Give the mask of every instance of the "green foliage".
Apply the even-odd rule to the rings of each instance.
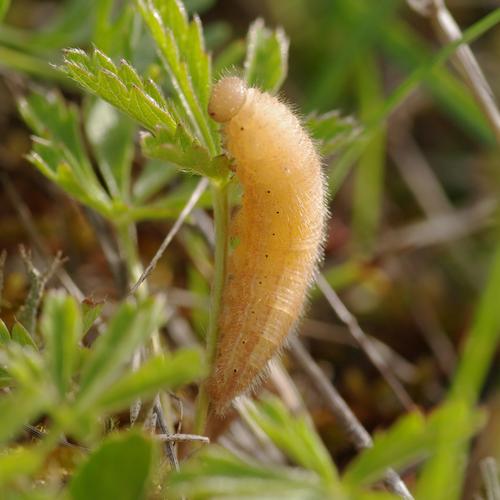
[[[182,471],[171,478],[169,485],[179,496],[185,494],[194,499],[211,498],[221,498],[270,499],[284,497],[294,499],[315,499],[328,498],[328,493],[323,487],[318,478],[305,472],[276,466],[269,467],[247,462],[237,458],[221,448],[213,446],[199,454],[183,467]]]
[[[195,16],[193,21],[189,23],[183,4],[178,0],[136,0],[140,12],[155,42],[162,62],[175,92],[177,118],[184,123],[207,149],[211,155],[216,155],[218,151],[218,144],[215,133],[215,125],[209,119],[207,110],[211,81],[211,64],[210,59],[204,48],[203,35],[199,18]]]
[[[460,497],[462,484],[463,472],[467,459],[467,449],[468,441],[456,441],[460,429],[456,427],[473,418],[475,405],[479,397],[487,371],[491,367],[495,349],[498,345],[500,332],[500,312],[498,308],[498,298],[500,291],[500,248],[498,245],[494,255],[489,278],[477,309],[476,316],[468,335],[448,399],[451,404],[458,403],[463,405],[462,411],[451,419],[455,425],[444,421],[436,438],[437,453],[435,457],[427,463],[423,470],[417,490],[420,499],[432,493],[437,498],[447,498],[452,499]],[[451,477],[456,477],[450,487]]]
[[[30,334],[22,324],[16,321],[13,326],[11,333],[12,340],[23,346],[28,346],[36,350],[37,346],[34,340]]]
[[[10,0],[0,0],[0,22],[3,20],[10,6]]]
[[[80,383],[80,389],[76,397],[76,405],[82,408],[92,405],[98,397],[117,381],[123,372],[123,368],[137,348],[145,342],[154,330],[161,326],[163,319],[162,311],[164,307],[163,301],[151,299],[137,306],[130,303],[123,303],[113,318],[104,334],[100,336],[82,368]]]
[[[48,368],[54,384],[59,392],[60,397],[64,397],[69,388],[71,379],[73,375],[77,354],[77,348],[79,337],[82,333],[81,318],[81,313],[76,301],[60,292],[48,294],[45,300],[43,315],[41,321],[41,330],[46,343],[45,347],[47,352]]]
[[[164,304],[162,300],[151,298],[139,303],[123,303],[100,335],[90,352],[83,352],[80,343],[84,333],[95,319],[100,307],[88,308],[85,313],[75,299],[60,291],[53,291],[46,295],[40,325],[42,351],[37,351],[31,338],[18,322],[0,348],[0,364],[11,392],[0,399],[1,422],[0,443],[5,444],[20,434],[24,427],[46,414],[54,424],[38,444],[20,450],[12,449],[0,458],[0,496],[6,495],[11,481],[17,477],[34,474],[41,468],[46,456],[56,445],[62,435],[71,434],[91,443],[100,433],[103,420],[110,412],[123,410],[138,398],[153,398],[160,390],[176,388],[199,379],[203,374],[203,362],[198,351],[182,350],[168,356],[159,356],[152,358],[136,371],[125,373],[132,354],[162,324]],[[106,441],[75,474],[71,487],[72,494],[79,499],[91,490],[96,498],[104,498],[113,491],[122,492],[123,488],[135,495],[144,490],[153,465],[153,442],[137,435],[129,435]],[[122,473],[126,458],[130,459],[129,466],[135,470],[127,472],[127,483],[116,478]],[[95,475],[103,472],[110,481],[96,480]],[[113,475],[111,466],[117,467]]]
[[[204,375],[202,358],[199,352],[191,350],[180,350],[173,356],[157,356],[146,361],[138,370],[123,377],[110,388],[101,395],[97,401],[96,406],[104,411],[111,411],[126,407],[138,398],[149,398],[154,396],[159,388],[169,388],[173,390],[191,381],[200,379]]]
[[[361,133],[361,128],[354,118],[341,116],[338,111],[333,111],[320,115],[316,114],[312,114],[306,117],[306,125],[312,136],[321,146],[322,155],[329,156],[340,153],[343,148],[347,147],[355,142]]]
[[[440,448],[439,440],[444,428],[447,428],[447,446],[453,447],[467,441],[479,428],[484,422],[484,417],[479,413],[469,413],[462,401],[442,406],[426,419],[421,415],[417,413],[407,415],[393,425],[387,432],[375,434],[373,447],[364,451],[349,466],[343,476],[344,481],[354,486],[364,484],[373,483],[382,478],[388,468],[403,469],[437,453]]]
[[[79,127],[78,113],[76,107],[65,102],[59,94],[52,94],[45,96],[38,94],[32,94],[28,97],[21,99],[19,103],[19,109],[24,119],[37,135],[34,139],[34,147],[28,158],[48,179],[57,184],[69,194],[81,202],[106,215],[111,212],[111,200],[99,182],[85,151]]]
[[[4,345],[7,344],[10,340],[10,335],[8,329],[3,320],[0,319],[0,343]]]
[[[273,442],[298,464],[308,470],[314,471],[328,485],[333,485],[337,480],[337,472],[326,449],[306,418],[292,418],[283,404],[277,400],[267,400],[250,410],[250,414],[254,423],[260,427]]]
[[[286,76],[288,68],[288,57],[289,41],[282,29],[272,31],[266,28],[262,19],[258,19],[251,25],[248,33],[246,58],[244,64],[245,76],[247,83],[274,94],[279,90]]]
[[[90,103],[85,122],[85,129],[89,142],[92,146],[100,172],[105,181],[107,190],[113,198],[128,201],[131,185],[131,171],[134,152],[133,140],[136,129],[133,122],[120,115],[112,106],[98,99]]]
[[[107,101],[151,131],[163,127],[171,134],[175,131],[175,123],[170,111],[168,103],[160,90],[152,80],[143,81],[136,72],[132,66],[123,60],[117,67],[110,58],[96,48],[90,56],[80,49],[70,49],[65,52],[65,58],[62,70],[70,77],[80,84],[83,88]]]
[[[500,254],[498,250],[447,399],[428,416],[417,413],[406,414],[390,427],[375,434],[373,447],[360,452],[340,473],[307,414],[294,415],[275,397],[256,404],[242,404],[250,427],[265,435],[292,465],[264,464],[237,456],[214,444],[197,451],[175,473],[160,463],[154,438],[129,430],[129,424],[151,426],[152,406],[169,392],[200,381],[207,375],[203,351],[182,348],[168,353],[158,338],[172,304],[144,289],[113,304],[81,303],[61,290],[45,294],[39,320],[35,304],[28,326],[20,313],[6,323],[0,319],[0,498],[136,499],[145,498],[259,498],[388,500],[396,497],[376,490],[389,468],[399,471],[416,467],[416,498],[459,498],[469,442],[484,422],[483,414],[477,411],[477,403],[498,342],[500,319],[497,304],[500,293]],[[86,92],[81,109],[56,92],[28,94],[19,101],[19,112],[36,136],[28,159],[46,177],[70,197],[104,217],[111,226],[129,274],[128,288],[141,270],[136,237],[136,222],[148,219],[175,219],[184,208],[196,181],[183,173],[209,177],[215,192],[216,257],[221,253],[220,206],[224,206],[222,226],[227,221],[229,198],[216,192],[230,177],[230,160],[224,152],[218,126],[208,116],[207,107],[213,80],[243,62],[240,72],[249,84],[277,94],[287,75],[289,40],[281,28],[270,30],[260,18],[251,25],[246,39],[219,46],[229,35],[223,24],[203,27],[196,13],[215,3],[205,0],[136,0],[119,9],[113,0],[70,0],[56,20],[37,33],[0,25],[0,58],[3,66],[52,81],[75,82]],[[486,144],[493,140],[483,116],[465,87],[444,65],[461,40],[432,57],[430,48],[398,15],[398,2],[391,0],[373,3],[341,2],[325,7],[318,36],[324,52],[331,32],[342,39],[343,47],[335,57],[319,57],[320,69],[309,80],[309,106],[328,109],[349,87],[360,110],[359,123],[334,111],[310,115],[303,120],[324,156],[338,161],[328,181],[338,191],[356,161],[352,230],[357,248],[372,258],[380,226],[384,185],[385,128],[388,117],[419,84],[423,84],[458,125]],[[207,241],[186,231],[181,236],[193,265],[188,276],[190,299],[199,298],[190,315],[201,337],[206,333],[208,283],[214,273]],[[411,75],[388,97],[383,95],[381,69],[374,64],[379,50]],[[329,271],[329,278],[341,287],[367,279],[363,264],[354,259]],[[62,445],[76,454],[64,467],[71,479],[50,470],[51,454]],[[461,41],[471,41],[500,21],[500,9],[472,25]],[[26,431],[39,423],[41,428],[36,443],[26,441]],[[134,143],[141,127],[140,151],[148,160],[140,159]],[[213,69],[208,43],[219,52]],[[0,21],[11,2],[0,0]],[[199,206],[213,207],[208,194],[199,200]],[[44,474],[48,467],[46,484],[36,486],[34,480]],[[142,420],[135,423],[134,406],[139,403]],[[61,46],[89,46],[93,49],[71,48],[60,55]],[[48,59],[59,64],[57,71],[46,63]],[[272,9],[284,9],[282,3],[274,3]],[[215,258],[215,278],[221,259]],[[176,416],[167,414],[170,425]]]
[[[75,500],[84,500],[91,498],[98,500],[108,500],[112,498],[127,500],[139,500],[145,497],[155,460],[155,448],[152,440],[133,432],[109,437],[101,443],[98,449],[94,451],[75,473],[70,485],[71,496]]]

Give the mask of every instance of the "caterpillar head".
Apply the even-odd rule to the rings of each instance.
[[[230,121],[239,111],[245,103],[247,92],[247,86],[239,77],[225,77],[216,83],[213,89],[209,103],[208,108],[209,115],[216,121],[221,123]]]

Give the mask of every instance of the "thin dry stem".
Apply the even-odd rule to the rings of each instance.
[[[456,51],[452,58],[454,64],[471,90],[473,94],[489,123],[498,141],[500,141],[500,114],[491,89],[472,51],[468,45],[463,44]],[[408,0],[408,4],[417,12],[422,15],[430,18],[435,30],[437,34],[444,44],[452,43],[458,40],[462,37],[462,33],[458,25],[450,12],[446,6],[444,0]]]
[[[160,429],[163,436],[172,436],[169,430],[163,408],[160,402],[159,396],[157,396],[154,407],[154,412],[157,416],[157,423]],[[173,441],[163,440],[165,443],[165,451],[170,462],[175,471],[179,471],[179,462],[175,450]]]
[[[480,462],[481,475],[482,475],[487,497],[487,500],[500,500],[500,490],[499,469],[495,458],[491,457],[487,457]]]
[[[453,212],[434,216],[433,218],[410,224],[402,228],[390,230],[382,236],[375,250],[375,255],[379,256],[383,254],[422,248],[451,242],[482,230],[492,219],[498,205],[498,200],[491,198],[486,198],[469,207],[458,209]]]
[[[166,236],[155,255],[141,275],[137,282],[132,287],[129,292],[129,294],[134,294],[151,273],[154,269],[168,246],[180,229],[198,201],[201,196],[208,186],[209,182],[207,178],[202,178],[195,189],[169,232]]]
[[[373,443],[371,436],[362,425],[344,400],[297,338],[290,340],[291,353],[294,359],[300,366],[309,378],[311,382],[312,387],[320,393],[325,403],[336,417],[337,421],[357,450],[361,450],[372,447]],[[412,500],[413,498],[402,479],[391,469],[387,470],[384,482],[389,490],[406,500]]]
[[[178,433],[174,434],[157,434],[155,437],[163,442],[173,442],[171,443],[180,442],[188,442],[195,441],[203,443],[208,444],[210,443],[210,439],[206,436],[191,434],[187,434]]]
[[[384,357],[381,355],[376,346],[367,336],[360,327],[356,319],[345,306],[339,297],[324,277],[320,274],[317,279],[317,285],[339,318],[347,327],[350,333],[372,362],[392,389],[398,399],[406,410],[410,411],[416,407],[411,398],[385,361]]]
[[[319,340],[325,342],[358,347],[358,343],[353,338],[348,329],[345,325],[333,325],[320,321],[307,318],[303,320],[300,332],[302,337]],[[402,381],[408,383],[415,382],[418,375],[418,370],[413,364],[386,344],[373,336],[367,335],[370,341],[374,343],[381,356],[383,356],[386,364],[391,366],[396,376]]]

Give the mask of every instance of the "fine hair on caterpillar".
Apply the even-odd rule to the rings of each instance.
[[[241,207],[231,221],[229,234],[239,242],[228,258],[221,310],[218,322],[218,338],[214,367],[207,384],[212,412],[223,414],[234,398],[254,387],[262,377],[269,362],[282,348],[289,333],[295,326],[302,312],[308,289],[314,277],[320,256],[327,214],[324,181],[321,170],[321,161],[313,142],[291,109],[276,98],[255,88],[248,88],[241,79],[233,76],[223,78],[214,87],[208,109],[210,116],[221,124],[226,150],[235,162],[235,175],[243,187],[244,195]]]

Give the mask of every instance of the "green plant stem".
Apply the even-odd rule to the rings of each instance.
[[[116,225],[119,245],[124,257],[128,275],[128,283],[135,283],[141,276],[143,269],[139,256],[137,245],[137,231],[134,223],[127,222]],[[159,333],[156,329],[152,335],[151,340],[152,350],[155,355],[161,352]],[[140,300],[147,298],[148,294],[147,283],[145,282],[135,291],[135,296]]]
[[[213,204],[214,210],[215,238],[215,272],[213,285],[211,295],[211,302],[209,326],[206,337],[206,357],[209,373],[212,371],[215,358],[218,334],[218,320],[222,305],[222,297],[225,279],[229,237],[229,214],[228,185],[225,180],[221,183],[212,183]],[[205,431],[209,404],[205,382],[200,387],[196,405],[195,424],[195,433],[202,435]]]

